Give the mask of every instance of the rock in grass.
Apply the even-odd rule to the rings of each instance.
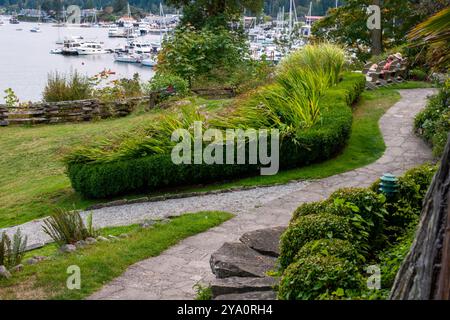
[[[73,252],[77,250],[77,247],[74,245],[70,244],[66,244],[62,246],[61,246],[59,250],[64,253],[69,253]]]
[[[98,236],[97,239],[97,241],[102,242],[110,242],[110,239],[107,238],[103,236]]]
[[[116,241],[120,239],[116,236],[112,235],[108,235],[108,238],[111,240]]]
[[[96,243],[97,241],[95,238],[89,237],[85,239],[85,242],[90,245]]]
[[[156,222],[153,220],[147,220],[140,224],[141,227],[145,229],[152,227],[153,227],[153,226]]]
[[[47,257],[45,256],[34,256],[32,257],[38,261],[38,262],[42,261],[47,260]]]
[[[129,235],[125,233],[121,234],[120,233],[119,238],[129,238]]]
[[[87,245],[86,241],[82,240],[80,240],[76,242],[75,245],[77,249],[86,247]]]
[[[0,268],[0,278],[4,278],[8,279],[11,278],[11,273],[7,270],[5,266],[1,265]]]
[[[28,265],[33,265],[38,263],[40,261],[34,258],[30,258],[28,259],[24,262]]]
[[[11,269],[11,272],[19,272],[23,270],[24,266],[23,264],[18,264],[20,265],[17,265]]]

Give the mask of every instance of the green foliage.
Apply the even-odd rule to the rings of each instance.
[[[227,76],[242,65],[248,51],[247,45],[242,34],[222,28],[212,29],[205,28],[200,30],[187,26],[188,27],[177,28],[172,36],[164,40],[163,47],[158,56],[157,73],[176,75],[188,81],[190,85],[199,77],[204,77],[221,71],[221,76]]]
[[[361,263],[365,261],[365,259],[348,240],[344,240],[333,238],[328,238],[326,239],[322,239],[311,241],[305,244],[298,252],[294,259],[296,261],[307,258],[311,256],[333,256],[340,259],[349,261],[355,263]]]
[[[233,1],[213,0],[196,0],[192,1],[180,0],[168,0],[167,4],[183,9],[183,15],[181,19],[181,24],[184,26],[192,26],[198,29],[209,27],[215,28],[220,27],[225,28],[229,28],[232,22],[238,21],[245,8],[257,14],[261,11],[263,4],[263,0],[237,0]]]
[[[378,193],[379,181],[375,182],[369,189],[355,188],[341,189],[335,192],[326,200],[320,202],[304,204],[296,210],[288,228],[282,236],[279,261],[283,271],[279,292],[279,298],[286,299],[381,299],[386,297],[393,282],[398,269],[408,251],[413,239],[414,226],[417,222],[425,195],[437,166],[423,165],[406,172],[399,180],[399,191],[395,197],[386,198]],[[365,261],[371,261],[381,266],[382,282],[382,290],[374,292],[357,285],[358,281],[362,281],[361,271],[364,267]],[[335,272],[344,269],[343,263],[347,264],[347,273],[332,273],[328,268],[330,264],[336,267]],[[339,224],[342,229],[336,232],[337,223],[336,218],[343,219]],[[305,261],[312,258],[319,265],[315,266]],[[317,290],[313,290],[309,287],[318,282]],[[339,281],[343,281],[344,285],[335,286]],[[361,246],[361,243],[369,243],[368,247]],[[319,272],[323,271],[323,279]],[[322,285],[323,281],[329,285]]]
[[[14,235],[12,241],[10,238],[4,231],[0,238],[0,265],[4,266],[8,269],[16,266],[20,264],[24,255],[27,242],[27,236],[23,237],[19,228]]]
[[[359,59],[366,60],[371,56],[370,52],[370,48],[372,44],[370,31],[367,27],[367,21],[370,15],[366,12],[368,5],[374,4],[372,0],[348,0],[341,6],[336,9],[329,9],[326,17],[313,24],[312,31],[314,36],[321,40],[326,40],[344,45],[357,55]],[[406,43],[407,41],[406,35],[411,28],[431,14],[449,5],[447,0],[432,1],[435,5],[427,4],[423,1],[385,0],[382,2],[381,23],[383,27],[383,47],[388,49]]]
[[[96,237],[97,233],[92,224],[92,215],[89,215],[87,219],[87,226],[83,221],[79,212],[75,211],[58,210],[53,214],[44,220],[43,231],[53,239],[57,243],[60,245],[67,244],[73,244],[80,240],[84,240],[89,237]]]
[[[68,172],[73,188],[84,195],[93,198],[100,198],[132,191],[149,191],[171,186],[189,185],[239,177],[252,174],[258,170],[259,165],[176,165],[171,162],[170,152],[174,144],[170,139],[172,132],[180,127],[191,130],[194,121],[202,121],[206,128],[209,124],[204,122],[205,116],[190,108],[175,114],[168,114],[146,125],[142,129],[129,134],[97,142],[94,146],[79,147],[66,157]],[[364,87],[365,77],[355,74],[344,75],[343,81],[323,95],[320,102],[324,111],[321,121],[311,128],[297,130],[294,134],[282,140],[280,154],[280,168],[285,169],[328,159],[344,147],[350,134],[352,122],[352,112],[348,105],[355,99]]]
[[[385,215],[386,223],[386,229],[385,234],[392,240],[394,240],[402,235],[410,225],[417,222],[422,208],[422,203],[437,168],[436,166],[426,164],[407,171],[402,177],[399,177],[398,185],[399,192],[395,197],[387,201],[386,206],[387,214]]]
[[[359,275],[358,270],[354,263],[347,260],[340,259],[330,255],[322,255],[320,254],[307,257],[296,261],[288,266],[284,273],[279,286],[278,299],[285,300],[305,300],[320,299],[321,295],[329,293],[330,294],[335,292],[340,295],[345,295],[344,290],[354,290],[362,288],[364,283],[362,277]]]
[[[111,102],[128,98],[139,97],[143,95],[143,92],[141,86],[139,74],[135,73],[132,79],[123,78],[116,80],[111,81],[108,85],[98,88],[93,91],[93,96],[103,101],[107,102]],[[91,81],[98,81],[97,84],[101,81],[96,79],[91,79]]]
[[[15,107],[19,104],[19,100],[14,91],[10,88],[7,89],[3,91],[6,95],[4,97],[5,103],[6,101],[6,106],[10,108]]]
[[[196,296],[195,300],[212,300],[212,290],[210,286],[204,286],[199,283],[198,283],[194,285],[194,288],[196,292]]]
[[[320,213],[299,217],[295,222],[291,223],[287,230],[282,234],[280,241],[281,246],[280,251],[279,263],[282,270],[286,269],[289,265],[295,261],[295,257],[301,248],[307,243],[313,240],[317,240],[325,238],[335,238],[345,240],[355,240],[351,231],[351,226],[348,218],[325,213]]]
[[[440,156],[443,152],[450,132],[450,81],[448,79],[438,94],[430,98],[427,107],[416,116],[415,121],[415,130],[427,141],[433,145],[433,152],[436,156]]]
[[[145,89],[149,92],[154,91],[161,91],[163,96],[162,98],[165,98],[165,96],[170,96],[175,95],[179,97],[185,97],[189,92],[189,83],[184,79],[176,75],[169,74],[165,74],[157,73],[150,81],[147,85]]]
[[[46,86],[43,93],[43,99],[47,102],[51,102],[70,101],[88,99],[92,97],[92,87],[89,78],[81,75],[76,71],[68,75],[64,75],[57,72],[49,74]]]
[[[428,79],[427,73],[424,70],[417,68],[409,71],[409,76],[412,80],[419,81],[424,81]]]

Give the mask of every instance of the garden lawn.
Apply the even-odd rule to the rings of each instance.
[[[150,121],[163,112],[163,110],[156,109],[150,112],[137,112],[127,117],[93,122],[52,125],[26,126],[15,126],[0,128],[0,228],[19,224],[48,215],[57,207],[66,208],[82,208],[92,203],[92,201],[84,200],[72,190],[69,180],[65,173],[65,168],[61,160],[71,147],[85,143],[115,133],[125,132],[145,122]],[[192,104],[199,105],[206,111],[213,112],[227,104],[231,100],[207,100],[200,98],[190,98]]]
[[[48,215],[57,207],[82,209],[92,204],[111,201],[117,198],[92,200],[84,199],[72,190],[68,177],[64,173],[65,169],[61,161],[62,156],[72,147],[85,141],[90,141],[111,132],[126,131],[146,120],[151,120],[160,110],[151,113],[134,115],[125,118],[106,120],[90,123],[27,127],[9,127],[0,129],[0,149],[2,153],[0,161],[0,228],[19,224]],[[378,124],[379,120],[384,113],[401,98],[396,89],[408,89],[430,86],[425,83],[408,82],[373,91],[367,91],[363,93],[360,100],[354,108],[354,118],[351,137],[348,145],[339,156],[324,162],[281,172],[274,176],[257,176],[224,183],[220,183],[204,186],[198,186],[169,190],[163,190],[159,193],[176,193],[224,189],[233,187],[267,185],[278,183],[285,183],[293,180],[322,178],[358,168],[374,162],[384,153],[385,147]],[[205,110],[215,112],[231,100],[213,101],[196,98],[193,103],[204,106]],[[139,194],[126,196],[130,199],[144,196]]]
[[[167,223],[159,223],[150,228],[144,229],[136,225],[102,229],[100,233],[105,236],[125,233],[129,236],[113,242],[100,242],[72,253],[59,253],[54,244],[28,253],[28,256],[37,255],[47,255],[49,259],[34,265],[26,265],[23,271],[16,273],[9,279],[0,279],[0,300],[5,299],[83,299],[98,290],[105,284],[123,273],[127,267],[146,258],[158,256],[161,252],[174,245],[183,239],[214,227],[233,217],[231,213],[221,212],[199,212],[191,214],[186,214],[172,219]],[[72,265],[80,266],[81,276],[81,288],[77,290],[69,290],[66,286],[67,276],[67,268]]]

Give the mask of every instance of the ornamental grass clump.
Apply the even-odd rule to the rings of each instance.
[[[27,236],[22,235],[19,228],[14,235],[12,239],[5,233],[3,232],[0,238],[0,265],[4,266],[8,269],[16,266],[20,264],[22,260],[24,255],[27,242]]]
[[[80,240],[84,240],[89,237],[97,237],[97,231],[93,228],[92,219],[92,215],[87,216],[87,223],[85,224],[78,211],[68,211],[60,209],[58,210],[48,218],[44,220],[43,230],[48,235],[59,245],[69,244],[73,244]]]

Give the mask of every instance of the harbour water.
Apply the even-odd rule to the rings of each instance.
[[[134,64],[115,62],[112,54],[106,54],[87,56],[65,56],[57,54],[50,54],[50,50],[59,47],[55,42],[71,36],[81,36],[85,39],[103,42],[105,49],[115,49],[125,44],[127,39],[119,38],[108,38],[108,28],[54,27],[50,24],[40,24],[41,33],[34,33],[29,30],[38,25],[34,23],[9,24],[6,17],[0,17],[5,22],[0,27],[0,103],[4,102],[4,90],[11,87],[21,101],[38,101],[42,99],[42,92],[47,81],[48,73],[57,71],[61,73],[69,73],[76,70],[82,74],[89,76],[97,74],[105,69],[117,73],[111,76],[111,80],[124,77],[131,78],[134,73],[139,73],[142,81],[149,81],[154,73],[152,68]],[[146,41],[159,41],[160,35],[147,35],[138,39]]]

